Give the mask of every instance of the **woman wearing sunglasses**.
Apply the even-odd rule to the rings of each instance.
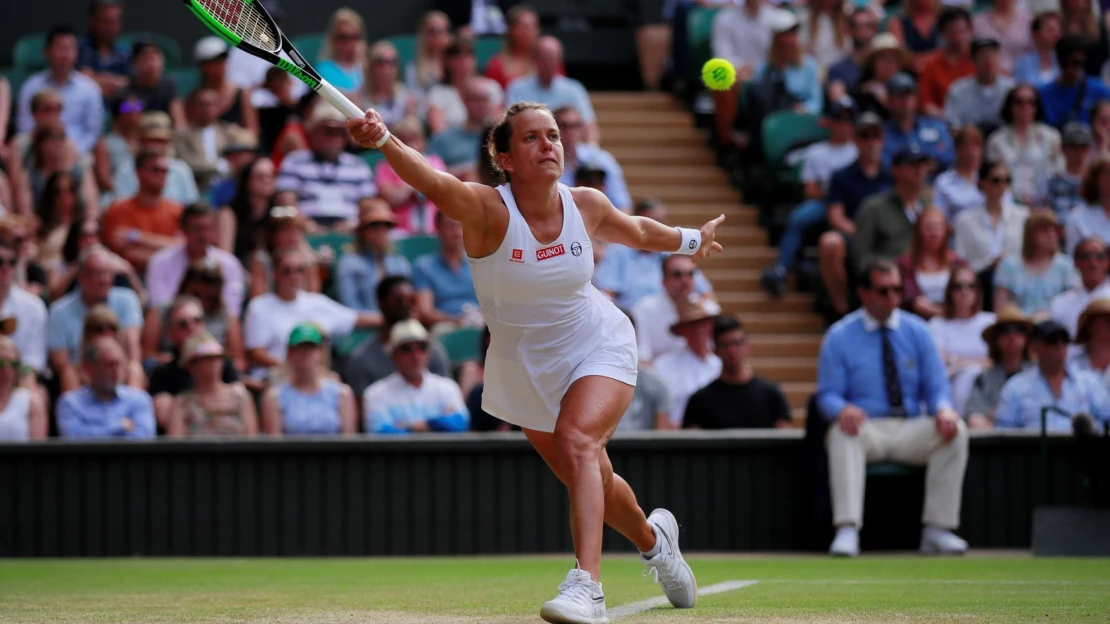
[[[349,386],[337,380],[329,371],[327,360],[327,340],[322,328],[314,323],[303,323],[293,328],[287,339],[287,359],[282,372],[283,379],[266,391],[262,399],[262,426],[264,432],[271,435],[294,434],[357,434],[357,408],[354,395]]]
[[[987,159],[1004,162],[1010,170],[1013,178],[1012,192],[1019,202],[1028,206],[1038,206],[1043,204],[1047,196],[1047,183],[1052,174],[1063,166],[1060,132],[1044,123],[1044,108],[1037,90],[1029,85],[1023,84],[1014,87],[1004,100],[1001,112],[1004,125],[990,135],[986,148]]]
[[[1014,375],[1030,367],[1028,344],[1033,325],[1015,305],[1009,305],[999,312],[995,323],[983,330],[981,335],[983,342],[987,344],[989,357],[993,364],[976,377],[964,408],[969,429],[993,429],[995,410],[998,404],[1003,386]]]
[[[1007,197],[1010,179],[1008,167],[1000,161],[987,159],[978,170],[978,186],[984,200],[979,206],[962,211],[954,220],[954,251],[968,262],[976,273],[991,271],[1001,258],[1020,253],[1023,239],[1023,225],[1030,212],[1027,208],[1009,201]]]
[[[84,345],[97,338],[108,336],[122,343],[119,319],[115,312],[107,304],[97,304],[87,311],[82,332],[81,348],[80,352],[84,352]],[[120,382],[135,388],[145,389],[147,385],[147,378],[141,363],[138,359],[128,359],[124,362],[123,371],[124,378]],[[83,367],[78,364],[77,369],[83,371]],[[82,379],[82,383],[89,381]]]
[[[984,330],[995,322],[995,314],[982,310],[982,295],[981,286],[974,272],[967,265],[952,268],[944,293],[942,313],[929,320],[929,329],[946,364],[952,387],[954,409],[962,414],[973,383],[984,368],[990,365],[988,346],[981,336]]]
[[[51,300],[56,300],[73,290],[77,286],[78,259],[83,251],[94,246],[103,247],[102,231],[99,222],[92,218],[76,221],[70,226],[61,251],[61,258],[44,266],[47,273],[47,297]],[[133,266],[122,258],[104,247],[104,253],[109,254],[113,259],[116,273],[113,286],[129,288],[135,291],[145,304],[146,298],[145,288]]]
[[[418,98],[400,79],[400,59],[398,51],[393,44],[383,40],[374,44],[369,51],[361,99],[363,107],[371,107],[380,112],[387,125],[391,128],[406,117],[416,114],[418,102]]]
[[[250,297],[257,297],[271,291],[274,286],[274,256],[279,249],[297,248],[308,258],[316,259],[316,254],[308,244],[304,236],[305,219],[298,209],[292,206],[274,206],[269,212],[260,227],[258,245],[250,255],[249,269],[250,273]],[[309,292],[319,293],[321,289],[321,282],[318,270],[312,270],[304,276],[303,289]]]
[[[0,340],[0,441],[11,442],[45,440],[48,434],[48,419],[45,407],[38,395],[30,389],[20,386],[22,364],[19,349],[7,335],[1,335]]]

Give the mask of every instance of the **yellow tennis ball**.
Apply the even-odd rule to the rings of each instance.
[[[729,61],[719,58],[709,59],[703,66],[702,71],[702,78],[705,85],[712,90],[721,91],[729,90],[735,82],[736,78],[736,71],[733,65]]]

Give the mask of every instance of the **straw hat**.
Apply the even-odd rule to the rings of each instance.
[[[387,346],[387,351],[392,354],[395,350],[404,345],[415,342],[423,343],[427,343],[429,339],[428,333],[421,323],[414,319],[409,319],[395,324],[391,329]]]
[[[1110,299],[1094,299],[1089,303],[1080,315],[1077,326],[1077,331],[1074,342],[1077,344],[1086,344],[1090,337],[1089,328],[1094,319],[1100,316],[1106,315],[1110,315]]]
[[[360,228],[376,223],[387,223],[392,227],[396,225],[397,221],[392,209],[383,201],[375,200],[366,202],[360,207],[358,217],[358,227]]]
[[[1024,332],[1027,336],[1031,333],[1034,326],[1032,322],[1025,316],[1016,304],[1010,303],[1005,306],[996,316],[996,322],[983,330],[982,335],[983,340],[988,344],[992,344],[996,335],[998,328],[1004,325],[1018,325],[1024,327]]]
[[[197,360],[209,357],[223,357],[225,354],[222,344],[214,337],[206,332],[202,332],[188,338],[183,346],[182,351],[181,360],[184,365],[188,365]]]
[[[702,303],[695,301],[689,301],[678,305],[678,319],[670,328],[670,332],[675,333],[683,326],[707,320],[713,320],[718,316],[708,311]]]
[[[864,62],[864,66],[870,65],[875,55],[883,52],[892,51],[896,52],[902,65],[907,67],[912,61],[912,55],[904,48],[899,40],[893,35],[889,33],[881,33],[873,37]]]

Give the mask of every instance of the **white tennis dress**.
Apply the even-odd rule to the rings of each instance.
[[[590,375],[609,377],[630,385],[636,384],[638,354],[633,326],[627,317],[591,284],[594,267],[591,241],[568,186],[558,185],[564,213],[563,228],[558,238],[545,246],[536,240],[516,204],[509,184],[497,188],[509,212],[509,225],[503,242],[493,254],[479,259],[469,258],[473,282],[491,338],[485,362],[485,381],[481,407],[492,416],[528,429],[553,432],[562,398],[574,380]]]

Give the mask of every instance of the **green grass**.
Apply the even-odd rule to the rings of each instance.
[[[284,559],[0,560],[0,622],[119,622],[395,622],[399,623],[494,622],[538,622],[538,607],[553,594],[571,562],[565,557],[522,558]],[[757,580],[757,585],[701,598],[697,609],[677,612],[667,606],[618,620],[624,622],[1103,622],[1110,620],[1110,559],[1036,559],[1029,557],[974,557],[961,559],[873,556],[852,560],[834,560],[818,557],[744,557],[706,556],[690,558],[702,587],[728,580]],[[659,587],[640,576],[641,566],[633,557],[606,557],[603,576],[609,609],[660,595]]]

